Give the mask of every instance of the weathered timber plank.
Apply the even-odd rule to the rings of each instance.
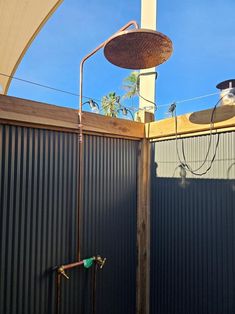
[[[208,109],[210,110],[206,110],[184,115],[177,117],[177,134],[191,134],[197,132],[202,132],[210,130],[210,124],[212,113],[212,109]],[[145,126],[145,136],[150,139],[157,138],[167,137],[175,135],[175,118],[169,118],[163,120],[147,123]],[[222,129],[230,128],[235,126],[235,106],[229,105],[231,106],[222,106],[217,108],[214,114],[213,121],[214,121],[213,126],[214,129]]]
[[[103,116],[87,112],[83,114],[83,119],[84,131],[91,131],[101,133],[106,133],[115,135],[124,135],[132,137],[143,138],[144,136],[144,125],[143,123],[135,122],[129,120],[125,120]]]
[[[52,128],[78,132],[78,119],[77,110],[66,108],[18,98],[8,96],[0,95],[0,120],[5,123],[8,121],[12,124],[22,125],[45,128]],[[142,123],[126,120],[108,117],[88,112],[83,112],[83,128],[84,132],[112,135],[123,137],[135,138],[140,139],[144,137],[144,124]]]
[[[149,313],[149,302],[150,280],[150,167],[150,151],[151,145],[147,139],[143,139],[139,144],[138,169],[138,183],[137,206],[137,259],[138,257],[136,280],[136,305],[137,309],[136,313],[138,314]]]

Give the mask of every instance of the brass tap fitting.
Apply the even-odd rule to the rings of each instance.
[[[96,262],[100,269],[102,269],[106,261],[106,258],[102,258],[102,257],[98,255],[99,256],[94,257],[95,262]]]
[[[66,274],[63,266],[60,266],[57,271],[58,273],[59,274],[63,276],[68,280],[69,280],[69,276]]]

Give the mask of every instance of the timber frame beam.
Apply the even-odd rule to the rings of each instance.
[[[209,110],[200,111],[180,116],[177,116],[177,134],[183,137],[201,135],[209,133],[211,128],[211,121],[213,109],[207,109]],[[151,140],[155,139],[160,140],[174,138],[176,133],[175,124],[175,117],[148,123],[145,124],[145,137]],[[228,105],[226,106],[221,106],[216,109],[213,115],[213,131],[220,132],[231,131],[235,130],[235,105]]]
[[[0,123],[24,126],[38,128],[49,129],[67,132],[73,132],[75,133],[79,131],[78,122],[78,110],[68,108],[55,106],[29,100],[22,99],[4,95],[0,95]],[[144,123],[141,123],[128,120],[112,118],[88,112],[83,112],[83,132],[86,134],[93,134],[106,136],[110,136],[118,138],[128,138],[136,140],[144,138]]]
[[[78,112],[77,110],[23,99],[4,95],[0,95],[0,123],[24,126],[55,130],[67,132],[78,132]],[[128,120],[112,118],[88,112],[83,112],[83,130],[85,134],[92,134],[137,140],[145,139],[152,140],[161,140],[170,139],[175,137],[175,118],[170,118],[152,122],[148,122],[144,119],[147,123],[136,122]],[[180,116],[177,117],[177,134],[182,137],[194,136],[206,134],[210,133],[212,109],[210,109]],[[235,105],[217,107],[213,117],[213,132],[235,131]]]

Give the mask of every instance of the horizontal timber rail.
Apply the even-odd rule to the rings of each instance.
[[[200,111],[180,116],[177,116],[177,134],[182,137],[186,137],[206,134],[210,133],[212,112],[213,108],[208,110]],[[157,140],[170,139],[175,137],[176,130],[175,129],[175,117],[148,123],[145,124],[145,137],[151,140]],[[217,108],[214,114],[213,121],[213,131],[219,132],[234,131],[235,129],[235,105],[225,105]]]
[[[29,100],[2,95],[0,95],[0,123],[47,129],[69,132],[78,132],[78,117],[77,110],[68,108],[55,106]],[[88,112],[83,112],[83,132],[89,134],[95,134],[105,136],[110,136],[118,138],[129,138],[138,140],[144,138],[144,125],[143,123],[127,120],[108,117]]]
[[[0,95],[0,123],[55,130],[67,132],[78,132],[78,117],[77,110],[69,108],[56,106],[24,99],[4,95]],[[108,117],[101,115],[88,112],[83,112],[83,130],[85,134],[93,134],[102,136],[106,136],[118,138],[126,138],[135,140],[139,140],[144,138],[152,140],[161,140],[175,138],[175,118],[170,118],[148,123],[143,123],[127,120]],[[177,117],[177,133],[182,137],[186,137],[207,134],[210,132],[210,122],[213,109],[209,109],[188,114]],[[214,114],[213,130],[218,132],[235,131],[235,106],[222,106],[217,108]]]

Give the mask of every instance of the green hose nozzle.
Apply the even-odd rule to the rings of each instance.
[[[84,259],[83,262],[84,267],[88,269],[88,268],[92,267],[92,266],[94,262],[94,257],[90,257],[92,258]]]

